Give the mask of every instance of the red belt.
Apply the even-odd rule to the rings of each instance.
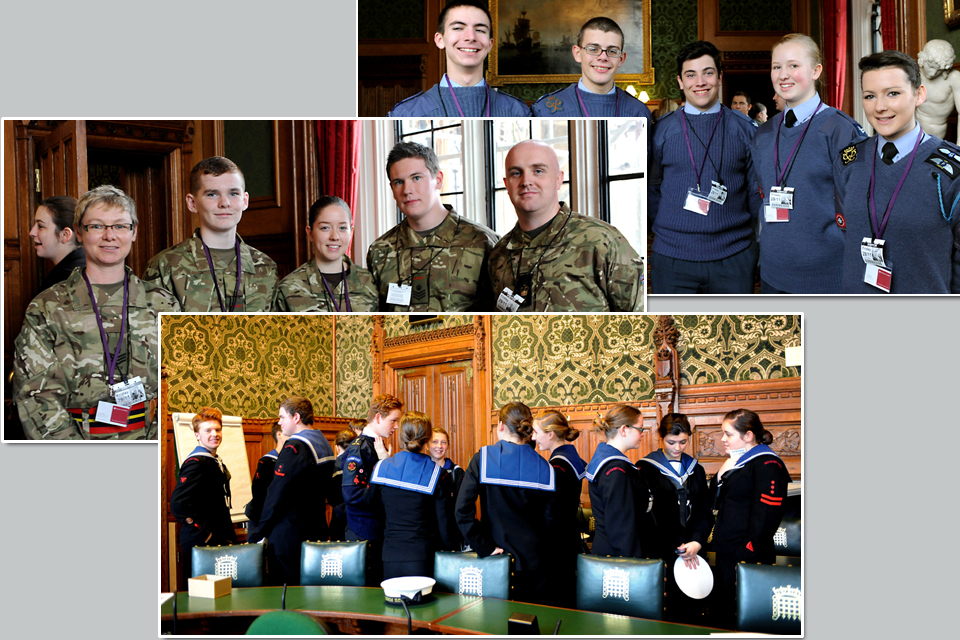
[[[145,424],[145,403],[141,402],[129,407],[130,412],[126,426],[119,426],[111,424],[99,422],[92,419],[88,420],[89,432],[92,434],[105,434],[122,433],[144,428]],[[84,416],[95,416],[97,411],[97,407],[86,409],[66,409],[80,425],[81,430]]]

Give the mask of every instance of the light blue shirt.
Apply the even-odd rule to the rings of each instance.
[[[897,148],[898,153],[893,160],[894,163],[909,156],[922,130],[919,123],[915,123],[915,127],[909,132],[905,134],[896,140],[892,141]],[[886,143],[890,141],[879,135],[877,137],[877,152],[878,156],[882,156],[882,150]]]
[[[458,84],[454,80],[449,80],[448,84],[448,77],[445,73],[440,82],[440,86],[451,86],[455,88],[463,88],[466,86]],[[485,85],[485,81],[482,77],[479,83],[472,86],[479,87]]]
[[[685,103],[684,108],[684,112],[689,115],[705,115],[718,113],[721,109],[721,105],[719,99],[711,108],[705,111],[702,111],[697,108],[692,106],[689,102]]]
[[[787,109],[784,113],[784,118],[787,112],[793,111],[797,119],[795,126],[808,120],[812,117],[817,108],[821,104],[821,99],[819,95],[815,93],[810,99],[791,109]]]
[[[580,91],[587,93],[594,93],[587,88],[583,82],[582,77],[578,82],[578,87]],[[601,95],[610,95],[616,93],[616,85],[614,84],[613,88],[609,91]]]

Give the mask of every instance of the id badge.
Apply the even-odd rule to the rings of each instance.
[[[892,268],[883,267],[875,264],[867,264],[865,269],[864,282],[885,292],[889,293],[891,289],[892,275]]]
[[[100,401],[97,406],[96,421],[122,427],[127,426],[127,422],[130,412],[128,408],[108,402]]]
[[[881,239],[875,239],[868,237],[864,237],[861,242],[861,256],[865,263],[869,265],[874,265],[880,267],[886,267],[887,265],[884,259],[885,244],[885,240]]]
[[[505,287],[498,298],[497,305],[497,310],[508,312],[516,312],[521,304],[524,302],[524,298],[513,293],[511,289]]]
[[[789,216],[790,210],[785,208],[773,206],[771,203],[764,203],[764,221],[769,223],[782,222],[789,222]]]
[[[688,190],[685,202],[684,209],[702,215],[708,215],[710,203],[710,199],[702,194],[698,193],[696,189],[692,188]]]
[[[518,275],[516,283],[517,295],[520,299],[518,302],[520,308],[528,307],[531,305],[532,297],[532,272]]]
[[[782,187],[772,187],[769,196],[769,205],[778,209],[785,209],[790,210],[793,208],[794,188],[790,187],[780,188]]]
[[[723,205],[728,195],[727,190],[725,186],[716,181],[711,181],[711,189],[707,199],[719,205]]]
[[[138,376],[127,381],[114,384],[111,389],[117,405],[124,407],[131,407],[136,404],[146,400],[145,390],[141,378]]]
[[[403,306],[409,306],[410,304],[412,290],[409,285],[393,283],[389,283],[388,288],[388,293],[386,299],[387,303]]]

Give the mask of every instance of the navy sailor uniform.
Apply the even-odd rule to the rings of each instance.
[[[639,471],[625,454],[607,443],[599,443],[586,471],[591,505],[596,523],[596,528],[592,550],[594,555],[642,558],[641,536],[645,527],[650,526],[646,515],[651,503],[650,493]]]
[[[277,450],[273,449],[259,459],[251,487],[252,499],[245,506],[244,511],[250,522],[250,540],[254,542],[253,537],[258,525],[267,491],[272,480],[278,455]]]
[[[378,462],[370,479],[375,494],[382,503],[385,514],[383,549],[383,575],[385,579],[401,576],[433,576],[434,552],[449,547],[447,502],[444,497],[452,481],[427,454],[402,451],[393,456]]]
[[[349,444],[344,454],[341,487],[346,516],[346,525],[345,538],[349,540],[367,540],[367,586],[378,586],[382,580],[382,572],[383,566],[381,558],[383,539],[384,516],[382,504],[375,500],[375,492],[368,481],[379,459],[372,436],[362,434]]]
[[[443,550],[460,551],[463,546],[463,539],[455,518],[456,499],[465,474],[465,470],[448,458],[444,458],[441,477],[449,477],[449,481],[445,487],[445,493],[446,507],[448,515],[448,530],[447,539],[450,546]]]
[[[558,606],[575,607],[576,585],[576,569],[577,557],[583,551],[583,546],[578,519],[578,515],[581,505],[581,497],[587,464],[580,456],[573,444],[564,444],[557,447],[551,454],[549,462],[555,471],[557,499],[557,515],[553,531],[557,541],[557,561],[554,567],[557,590],[560,600],[554,603]]]

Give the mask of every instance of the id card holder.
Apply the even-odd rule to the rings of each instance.
[[[127,381],[114,384],[111,389],[117,405],[124,407],[131,407],[136,404],[146,400],[145,390],[141,378],[138,376]]]
[[[402,306],[409,306],[410,304],[412,290],[409,285],[393,283],[389,283],[388,288],[388,293],[386,299],[387,303]]]
[[[716,181],[711,181],[711,188],[708,197],[709,200],[719,205],[723,205],[727,197],[728,193],[725,186]]]
[[[108,402],[100,401],[97,406],[96,421],[122,427],[126,427],[130,411],[128,408]]]
[[[885,240],[881,239],[874,239],[870,237],[864,237],[861,242],[861,256],[865,263],[869,265],[874,265],[880,267],[887,267],[884,257],[885,247]]]
[[[513,293],[511,289],[505,287],[498,298],[497,305],[497,310],[508,312],[516,312],[521,304],[524,302],[524,298]]]
[[[769,206],[781,209],[792,210],[793,206],[794,192],[794,188],[790,187],[772,187],[769,196]]]
[[[769,200],[764,202],[763,206],[764,216],[764,221],[768,223],[785,222],[789,222],[790,210],[782,207],[773,206]]]
[[[532,299],[532,272],[530,273],[520,274],[517,278],[516,283],[517,295],[520,299],[519,304],[520,308],[530,307]]]
[[[892,264],[885,267],[874,264],[867,264],[865,268],[864,282],[885,292],[890,294],[892,278]]]
[[[710,200],[706,195],[699,193],[695,188],[689,188],[684,205],[684,209],[701,215],[708,215]]]

